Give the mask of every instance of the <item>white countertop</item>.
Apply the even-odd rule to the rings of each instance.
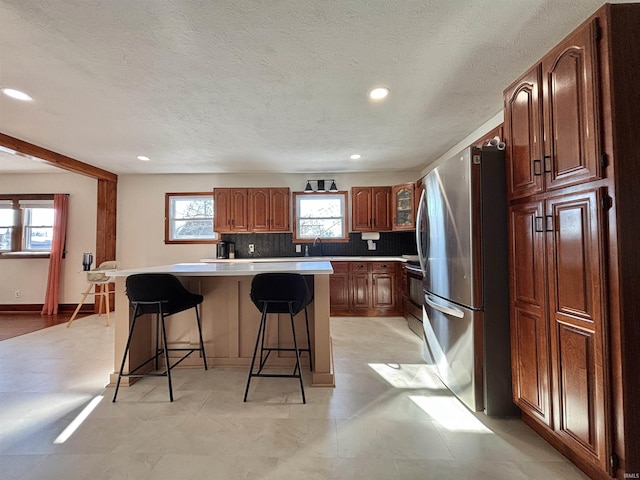
[[[278,262],[299,262],[356,261],[374,261],[378,262],[391,261],[405,262],[415,257],[411,255],[405,256],[317,256],[303,257],[255,257],[230,259],[208,258],[199,259],[201,263],[255,263]],[[417,255],[415,259],[417,262]]]
[[[281,261],[259,262],[248,262],[228,261],[212,263],[185,263],[120,270],[105,271],[105,274],[111,277],[124,277],[135,274],[144,273],[168,273],[178,276],[247,276],[262,273],[298,273],[307,275],[324,274],[332,274],[333,270],[329,261],[325,259],[321,261]]]

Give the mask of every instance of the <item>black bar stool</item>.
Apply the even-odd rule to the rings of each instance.
[[[304,277],[300,274],[288,273],[265,273],[256,275],[252,281],[250,297],[256,306],[262,313],[261,319],[244,396],[244,402],[246,402],[251,380],[254,377],[275,377],[298,378],[299,380],[303,403],[306,403],[300,364],[300,352],[308,352],[311,370],[313,370],[308,317],[306,306],[313,300],[313,295]],[[265,347],[265,340],[267,316],[270,313],[289,313],[290,316],[294,348],[270,347]],[[294,371],[290,374],[262,373],[263,368],[271,351],[295,351],[296,361]],[[302,310],[305,310],[305,321],[307,337],[307,348],[299,348],[296,335],[294,316]],[[260,345],[260,359],[258,369],[254,374],[257,352]]]
[[[171,370],[195,351],[200,351],[206,371],[207,366],[198,307],[203,301],[202,295],[192,293],[185,289],[177,277],[170,274],[162,274],[148,273],[128,276],[126,280],[126,291],[133,313],[130,330],[125,349],[114,395],[113,400],[115,403],[122,377],[167,376],[170,401],[173,401]],[[156,330],[155,355],[127,373],[123,372],[137,318],[145,314],[156,314]],[[165,324],[165,317],[190,309],[195,309],[200,344],[200,348],[168,348]],[[165,371],[157,373],[153,372],[135,373],[150,362],[155,360],[155,370],[158,370],[158,359],[161,355],[165,359]],[[169,360],[170,351],[181,351],[186,353],[172,365]]]

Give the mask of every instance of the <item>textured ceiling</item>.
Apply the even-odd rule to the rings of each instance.
[[[293,172],[297,173],[420,170],[501,110],[503,89],[602,4],[597,0],[358,0],[217,0],[0,0],[0,87],[18,88],[32,95],[35,101],[24,104],[0,95],[0,131],[118,174],[135,173]],[[387,101],[374,103],[367,99],[366,92],[375,85],[387,85],[391,91]],[[10,164],[6,154],[0,155],[0,170]],[[138,162],[136,155],[151,156],[152,162]],[[360,161],[349,160],[351,153],[363,154]],[[33,165],[33,161],[19,157],[14,162]]]

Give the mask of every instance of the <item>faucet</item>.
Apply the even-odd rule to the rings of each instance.
[[[324,256],[321,238],[318,236],[316,237],[315,238],[312,247],[315,248],[318,243],[320,246],[320,256]]]

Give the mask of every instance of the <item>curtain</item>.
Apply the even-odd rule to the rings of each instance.
[[[48,273],[48,278],[42,314],[49,315],[58,313],[58,297],[62,259],[65,242],[68,207],[68,194],[54,194],[54,217],[53,234]]]

